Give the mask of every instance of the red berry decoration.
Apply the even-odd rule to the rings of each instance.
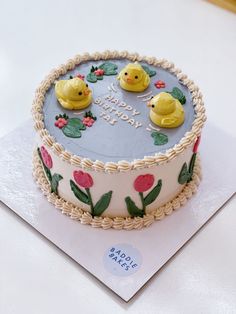
[[[91,111],[88,111],[87,113],[86,111],[83,119],[83,121],[82,121],[85,126],[91,127],[97,119],[95,116],[94,117]]]
[[[83,80],[84,80],[85,76],[82,74],[78,74],[74,77],[77,77]]]
[[[89,117],[84,117],[83,120],[83,124],[86,126],[91,127],[95,121],[93,118]]]
[[[156,88],[160,89],[161,88],[165,88],[166,86],[165,82],[161,80],[159,80],[153,84],[157,87]]]
[[[61,129],[62,128],[66,125],[67,125],[69,117],[65,114],[61,115],[61,114],[55,117],[56,120],[54,124],[55,126]]]
[[[104,74],[104,70],[102,69],[98,69],[94,71],[94,74],[97,76],[103,76]]]

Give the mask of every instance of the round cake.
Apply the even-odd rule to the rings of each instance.
[[[197,151],[200,139],[201,130],[206,119],[202,96],[198,87],[168,60],[140,56],[126,52],[107,51],[103,53],[77,55],[66,63],[51,71],[37,89],[32,109],[38,144],[34,154],[34,177],[48,199],[52,203],[64,213],[84,224],[89,224],[95,227],[123,229],[130,229],[148,226],[155,220],[161,219],[185,203],[196,190],[200,180],[200,163]]]

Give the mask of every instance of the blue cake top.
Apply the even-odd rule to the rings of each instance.
[[[150,83],[147,89],[142,92],[132,92],[122,89],[116,75],[103,75],[97,71],[102,62],[101,61],[90,61],[79,64],[74,69],[59,77],[59,80],[66,80],[78,76],[82,78],[92,91],[93,102],[86,109],[76,110],[67,110],[61,106],[56,97],[54,84],[49,88],[45,96],[45,100],[43,110],[45,127],[54,138],[58,142],[63,145],[66,150],[81,157],[88,158],[94,161],[99,160],[103,162],[117,162],[121,160],[126,160],[130,162],[135,159],[141,159],[145,156],[150,156],[160,152],[164,153],[166,150],[171,148],[180,141],[187,131],[191,130],[195,115],[190,92],[187,87],[181,84],[175,75],[162,68],[151,66],[143,62],[140,63],[150,75]],[[171,92],[174,87],[177,92],[177,98],[180,97],[187,99],[183,105],[185,120],[183,124],[175,128],[162,128],[153,123],[149,118],[150,108],[147,107],[147,103],[152,97],[162,92]],[[118,74],[130,61],[125,59],[121,60],[116,59],[109,60],[115,67]]]

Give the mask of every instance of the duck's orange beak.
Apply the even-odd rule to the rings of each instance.
[[[150,101],[147,103],[147,107],[151,107],[152,105]]]
[[[84,91],[84,95],[87,96],[89,95],[90,91],[89,89],[88,89]]]
[[[127,81],[128,83],[132,83],[133,81],[133,79],[129,77],[127,77]]]

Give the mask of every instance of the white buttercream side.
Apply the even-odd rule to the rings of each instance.
[[[94,183],[90,190],[94,204],[98,201],[103,194],[113,190],[111,201],[108,208],[103,212],[102,217],[129,217],[125,201],[126,196],[130,196],[137,206],[141,208],[141,203],[139,193],[134,188],[134,181],[139,175],[152,174],[155,179],[154,186],[161,178],[162,182],[162,187],[159,195],[154,202],[147,206],[146,210],[146,214],[150,213],[154,210],[172,200],[180,193],[184,186],[178,183],[178,176],[185,161],[188,165],[192,155],[192,147],[190,146],[170,161],[161,165],[155,165],[151,167],[127,171],[123,172],[109,173],[101,171],[89,170],[83,169],[77,166],[72,165],[65,160],[64,161],[55,154],[51,149],[47,148],[53,160],[53,166],[50,172],[60,174],[64,178],[59,182],[58,191],[58,195],[65,200],[70,202],[85,211],[90,211],[90,206],[83,203],[76,198],[70,188],[70,180],[74,180],[72,172],[81,170],[90,174]],[[39,139],[39,146],[43,145]],[[144,192],[144,196],[149,192]]]
[[[51,187],[46,177],[37,151],[35,151],[33,161],[33,175],[38,185],[50,203],[62,211],[62,213],[83,224],[91,225],[93,227],[97,228],[99,227],[105,229],[113,228],[117,230],[126,230],[139,229],[150,226],[155,220],[162,220],[166,216],[170,215],[173,211],[179,208],[187,202],[197,190],[201,177],[201,170],[199,156],[197,156],[196,162],[193,173],[192,181],[185,185],[181,193],[177,195],[174,199],[168,202],[164,205],[156,209],[151,214],[147,214],[142,217],[133,217],[135,218],[128,217],[124,218],[120,217],[111,218],[107,217],[93,217],[88,211],[83,211],[80,207],[75,205],[51,192]]]

